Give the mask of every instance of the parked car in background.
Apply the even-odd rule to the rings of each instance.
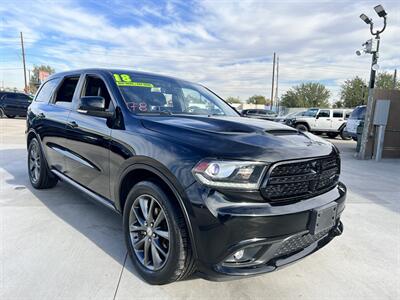
[[[309,131],[315,133],[326,133],[330,138],[334,138],[340,135],[342,139],[351,139],[344,130],[347,120],[350,115],[352,110],[348,109],[325,109],[313,108],[306,111],[302,116],[298,116],[288,119],[287,125],[294,127],[300,131]]]
[[[32,101],[31,97],[23,93],[7,92],[0,92],[0,117],[4,117],[13,118],[17,116],[25,117],[27,113],[27,110]]]
[[[273,120],[277,117],[277,113],[271,110],[259,109],[246,109],[242,111],[242,116],[244,117],[262,119],[269,120]]]
[[[297,112],[293,112],[285,115],[279,116],[278,116],[273,120],[276,122],[283,123],[281,124],[286,124],[288,120],[289,120],[298,116],[302,116],[307,111],[299,111]]]
[[[357,141],[357,128],[362,120],[363,122],[365,118],[366,109],[366,105],[362,105],[355,108],[348,119],[347,122],[345,129],[346,134],[352,138],[353,140]]]
[[[29,108],[27,120],[28,176],[33,187],[39,189],[52,188],[60,180],[70,184],[96,201],[122,215],[124,237],[135,271],[150,284],[164,284],[186,278],[196,270],[200,276],[211,279],[233,278],[256,275],[277,270],[317,251],[343,232],[341,214],[345,206],[346,188],[340,181],[340,155],[336,147],[314,135],[274,122],[244,118],[211,91],[201,85],[178,79],[154,74],[123,70],[87,69],[54,74],[43,83]],[[206,104],[203,108],[193,108],[193,98]]]

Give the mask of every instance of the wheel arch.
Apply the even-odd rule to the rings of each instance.
[[[118,212],[123,213],[126,197],[133,186],[140,181],[148,180],[160,184],[161,186],[168,195],[173,197],[178,203],[184,217],[185,223],[187,227],[192,248],[193,254],[197,257],[195,242],[192,226],[189,215],[193,213],[190,209],[190,212],[185,204],[185,193],[183,188],[173,174],[171,173],[163,166],[159,162],[151,160],[151,165],[148,158],[140,158],[136,157],[135,162],[131,164],[122,171],[114,190],[115,207]]]

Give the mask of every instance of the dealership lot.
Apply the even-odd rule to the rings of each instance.
[[[189,299],[241,298],[262,299],[291,299],[296,298],[311,299],[350,298],[379,299],[400,299],[400,160],[384,160],[379,163],[372,161],[360,161],[353,158],[355,143],[351,141],[333,140],[342,152],[342,179],[349,188],[347,207],[343,216],[344,234],[318,253],[294,265],[277,272],[256,277],[219,283],[211,282],[196,278],[164,286],[149,286],[137,277],[127,256],[122,234],[120,217],[107,209],[93,203],[79,192],[62,182],[50,190],[40,191],[32,189],[26,172],[25,119],[0,119],[0,299],[41,299],[46,298],[95,299],[151,299],[155,298],[170,299],[182,298]]]

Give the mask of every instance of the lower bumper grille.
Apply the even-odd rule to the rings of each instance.
[[[314,243],[319,240],[327,234],[331,230],[329,229],[326,230],[321,232],[315,235],[312,235],[308,233],[301,236],[299,236],[293,237],[283,242],[274,255],[275,258],[280,257],[282,257],[293,254],[296,252],[300,251]]]

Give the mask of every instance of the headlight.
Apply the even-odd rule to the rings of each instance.
[[[202,160],[192,170],[193,174],[198,181],[204,185],[217,188],[242,189],[247,189],[249,190],[258,189],[263,175],[267,165],[265,163],[257,162],[234,161],[218,160]]]

